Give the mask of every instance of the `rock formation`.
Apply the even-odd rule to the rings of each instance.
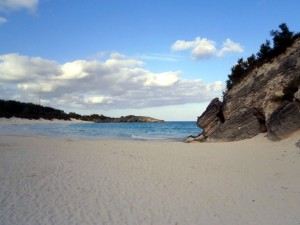
[[[300,126],[300,110],[299,103],[286,101],[272,113],[268,121],[267,122],[268,134],[268,138],[271,140],[279,140],[284,137],[291,132],[297,130]]]
[[[262,132],[267,132],[267,137],[271,140],[279,140],[285,137],[292,132],[300,128],[300,39],[297,39],[292,46],[286,49],[284,53],[254,69],[250,72],[238,83],[224,95],[223,102],[217,99],[213,99],[203,114],[197,119],[197,125],[204,129],[203,133],[193,139],[189,138],[189,141],[199,140],[216,141],[233,141],[250,138]]]

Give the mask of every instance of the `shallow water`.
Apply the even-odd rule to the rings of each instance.
[[[36,124],[4,125],[0,125],[0,134],[13,135],[38,136],[44,136],[63,137],[72,138],[95,139],[110,139],[145,140],[155,140],[178,141],[184,140],[188,135],[196,135],[200,133],[201,129],[197,127],[196,122],[166,122],[162,123],[83,123],[61,124],[57,123],[49,124]]]

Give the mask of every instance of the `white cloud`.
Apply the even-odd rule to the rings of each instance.
[[[236,43],[229,39],[225,39],[227,40],[223,42],[222,48],[219,50],[217,50],[217,46],[216,42],[213,41],[205,38],[196,37],[195,40],[191,41],[178,40],[171,46],[171,50],[174,51],[180,51],[189,50],[191,51],[191,55],[193,60],[200,60],[207,59],[213,56],[217,56],[220,57],[224,55],[225,53],[230,52],[243,52],[243,48],[240,44]]]
[[[122,59],[126,58],[126,56],[117,52],[114,52],[110,54],[110,58],[113,59]]]
[[[110,68],[131,67],[135,67],[142,66],[144,62],[133,59],[121,58],[117,59],[115,58],[111,58],[105,61],[105,65]]]
[[[179,75],[182,74],[178,71],[176,72],[167,72],[155,74],[154,73],[146,72],[143,76],[139,77],[138,78],[144,82],[144,86],[158,86],[165,87],[174,85],[179,79]]]
[[[55,91],[56,87],[57,87],[55,83],[47,82],[38,82],[36,83],[23,83],[17,84],[18,89],[22,90],[23,91],[27,92],[27,91],[31,93],[39,93],[43,92],[45,93]]]
[[[36,9],[38,5],[39,1],[40,0],[0,0],[0,12],[6,13],[6,14],[12,11],[25,10],[27,10],[33,13]],[[2,17],[0,17],[0,25],[1,25],[8,22],[8,21],[6,18]]]
[[[0,55],[0,81],[24,81],[39,78],[42,76],[47,76],[54,75],[59,73],[59,69],[57,64],[53,61],[44,59],[39,57],[31,57],[20,55],[16,53]]]
[[[84,100],[85,103],[97,104],[106,103],[104,102],[109,103],[111,102],[111,100],[109,97],[97,96],[93,96],[91,97],[86,97]]]
[[[180,51],[194,48],[195,47],[196,39],[197,39],[196,37],[195,41],[190,41],[178,40],[172,45],[171,49],[174,51]]]
[[[84,60],[77,60],[60,64],[56,62],[38,57],[31,57],[18,54],[12,54],[0,55],[0,86],[1,98],[10,99],[14,96],[15,100],[26,101],[37,102],[39,99],[51,106],[61,108],[76,109],[114,109],[137,108],[152,107],[168,105],[177,105],[189,103],[199,103],[204,101],[208,101],[220,93],[222,83],[218,82],[211,84],[207,84],[200,80],[182,80],[180,71],[167,71],[160,73],[155,73],[143,68],[143,62],[139,60],[129,58],[123,55],[115,53],[105,61],[95,60],[90,61]]]
[[[223,83],[221,81],[217,81],[211,84],[208,84],[206,87],[208,91],[220,91],[224,90]]]
[[[196,38],[195,46],[192,50],[192,55],[195,60],[204,59],[208,58],[214,55],[217,50],[216,51],[216,46],[215,42],[212,41],[204,38],[205,39],[202,39],[198,37],[199,38]]]
[[[180,57],[175,55],[169,54],[157,54],[153,53],[151,54],[138,54],[137,53],[136,58],[143,60],[161,61],[170,62],[176,62],[180,60]]]
[[[233,41],[228,38],[227,40],[226,38],[226,42],[225,40],[222,45],[222,49],[217,53],[217,56],[221,57],[222,56],[226,53],[229,52],[235,52],[239,53],[243,52],[243,47],[238,43],[233,42]]]
[[[0,25],[8,22],[8,20],[6,18],[0,17]]]
[[[34,11],[36,8],[39,2],[39,0],[1,0],[0,3],[0,10],[3,11],[19,10],[24,9],[31,11]]]
[[[196,37],[194,41],[190,41],[178,40],[171,46],[171,49],[174,51],[181,51],[191,49],[192,51],[192,55],[193,59],[197,60],[202,59],[208,58],[216,53],[216,51],[217,51],[215,42],[212,41],[205,38]]]
[[[145,86],[170,86],[174,85],[178,80],[179,82],[179,76],[180,72],[164,72],[166,73],[154,74],[151,76],[149,76],[149,77],[145,83]]]
[[[62,73],[61,76],[58,77],[61,79],[79,79],[88,76],[88,72],[83,68],[86,66],[87,62],[83,60],[77,60],[77,61],[66,63],[65,64],[61,66]]]

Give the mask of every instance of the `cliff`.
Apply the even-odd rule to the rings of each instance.
[[[205,130],[197,137],[189,137],[187,141],[234,141],[251,138],[260,133],[265,132],[270,140],[279,140],[284,138],[293,132],[300,128],[300,39],[298,38],[285,52],[265,63],[253,69],[227,92],[224,94],[222,102],[217,98],[212,100],[203,114],[197,119],[197,125]]]

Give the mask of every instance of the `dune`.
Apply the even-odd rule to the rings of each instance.
[[[296,146],[300,136],[298,131],[288,138],[279,142],[270,142],[261,134],[252,139],[235,142],[217,143],[200,143],[188,144],[175,142],[96,140],[83,140],[43,137],[0,136],[0,224],[6,225],[17,224],[27,225],[44,224],[128,224],[132,225],[149,224],[162,225],[171,224],[230,225],[234,224],[253,225],[269,224],[276,225],[288,224],[293,225],[299,224],[300,218],[299,208],[300,202],[300,148]]]

